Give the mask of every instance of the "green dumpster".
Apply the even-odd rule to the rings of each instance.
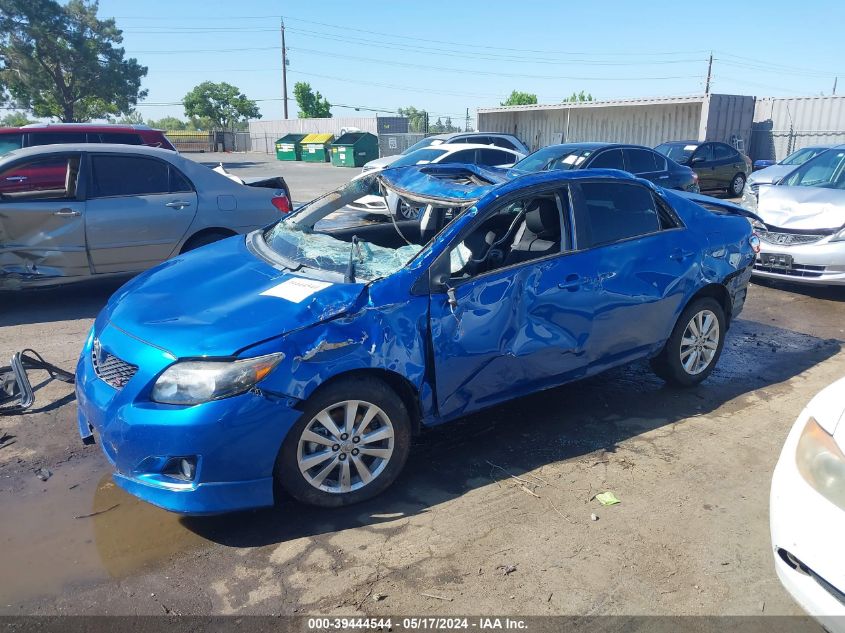
[[[284,161],[296,161],[302,159],[302,150],[301,141],[308,135],[299,133],[290,133],[276,140],[275,145],[277,159]]]
[[[379,157],[378,139],[375,135],[365,132],[350,132],[340,136],[331,146],[331,161],[334,166],[351,167],[361,167],[368,162]]]
[[[330,133],[325,133],[321,134],[309,134],[299,142],[302,148],[302,161],[307,162],[328,162],[330,159],[330,145],[334,139],[334,135]]]

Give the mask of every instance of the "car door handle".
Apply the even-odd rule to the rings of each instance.
[[[6,181],[16,182],[20,182],[24,181],[28,179],[28,177],[24,176],[10,176],[5,178]]]
[[[190,205],[191,203],[187,201],[173,201],[165,204],[167,207],[176,209],[178,210]]]
[[[579,275],[575,274],[571,274],[566,277],[565,281],[558,284],[559,289],[565,289],[571,291],[576,291],[586,280],[582,279]]]
[[[53,213],[57,216],[67,217],[80,216],[81,212],[80,211],[68,208],[63,208]]]
[[[679,248],[672,251],[669,255],[670,259],[680,262],[691,257],[695,254],[693,251],[685,251]]]

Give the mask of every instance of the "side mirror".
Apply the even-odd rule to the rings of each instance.
[[[690,163],[692,165],[703,163],[705,159],[704,158],[703,156],[695,156],[691,158]]]

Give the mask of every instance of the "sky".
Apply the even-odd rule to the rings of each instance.
[[[258,104],[264,120],[282,118],[280,21],[284,19],[289,60],[288,73],[289,117],[298,116],[292,85],[303,80],[333,103],[332,116],[391,116],[400,107],[412,106],[429,111],[432,118],[450,116],[453,123],[464,123],[467,108],[474,122],[476,107],[497,106],[514,89],[536,94],[540,103],[557,103],[581,89],[599,99],[703,94],[709,55],[713,54],[711,91],[718,93],[783,96],[831,94],[838,73],[841,93],[845,93],[845,61],[839,50],[845,16],[845,2],[810,0],[802,2],[775,0],[757,3],[718,0],[633,2],[460,0],[426,2],[347,0],[296,1],[244,0],[237,2],[213,0],[100,0],[100,18],[113,17],[123,31],[125,52],[150,69],[142,85],[150,92],[137,108],[146,119],[185,115],[179,100],[195,85],[205,80],[231,82]]]

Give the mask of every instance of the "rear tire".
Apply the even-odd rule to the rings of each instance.
[[[746,177],[741,173],[737,173],[731,181],[728,191],[731,194],[735,197],[741,196],[746,182]]]
[[[232,236],[234,234],[220,231],[214,231],[212,232],[200,233],[189,238],[181,249],[180,254],[188,252],[200,247],[213,243]]]
[[[366,377],[354,377],[339,380],[317,391],[307,400],[300,418],[289,431],[278,454],[274,475],[277,486],[302,503],[322,507],[337,507],[357,503],[376,496],[388,488],[398,476],[407,460],[411,441],[410,417],[404,403],[394,391],[381,381]]]
[[[725,314],[721,305],[713,298],[706,297],[695,300],[683,311],[661,353],[651,361],[652,370],[667,383],[680,387],[692,387],[698,385],[710,375],[718,361],[723,348],[726,329]]]

